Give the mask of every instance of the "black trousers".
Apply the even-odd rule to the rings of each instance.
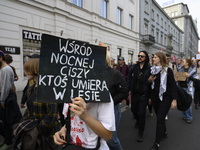
[[[1,119],[2,122],[0,122],[0,135],[2,135],[4,137],[5,141],[4,143],[8,145],[12,144],[12,136],[13,130],[11,126],[11,125],[8,124],[6,120],[5,115],[2,117],[2,121]],[[0,108],[2,111],[0,112],[3,112],[5,114],[5,110],[3,110],[4,109],[0,106],[2,108]]]
[[[166,131],[166,127],[165,120],[166,115],[167,115],[171,105],[172,99],[170,96],[164,96],[162,101],[157,97],[158,98],[154,98],[150,99],[152,100],[153,107],[155,112],[157,116],[157,121],[156,132],[156,136],[155,143],[159,144],[161,140],[161,139]]]
[[[131,110],[135,118],[139,124],[139,132],[143,132],[145,127],[146,113],[146,109],[148,102],[148,97],[147,97],[143,95],[142,95],[135,94],[131,95]]]

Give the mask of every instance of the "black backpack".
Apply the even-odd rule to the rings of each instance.
[[[181,86],[177,85],[176,84],[177,92],[177,109],[181,111],[184,111],[188,110],[192,102],[192,96],[188,94],[185,90],[183,90]]]

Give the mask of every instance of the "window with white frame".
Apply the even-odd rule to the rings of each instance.
[[[151,18],[154,19],[154,10],[152,8],[152,11]]]
[[[176,20],[174,22],[177,26],[177,20]]]
[[[149,8],[148,4],[148,3],[149,2],[145,1],[145,12],[149,13],[148,12],[148,6]]]
[[[148,34],[148,24],[144,24],[144,34]]]
[[[154,36],[154,29],[151,30],[151,35]]]
[[[133,16],[131,15],[129,15],[129,29],[132,30],[133,30]]]
[[[159,32],[157,30],[156,37],[156,41],[158,44],[159,39],[158,41],[159,37]]]
[[[78,5],[76,6],[82,7],[82,0],[73,0],[73,4]]]
[[[118,7],[117,10],[117,24],[121,25],[122,23],[122,17],[121,19],[122,15],[122,9]]]
[[[159,25],[159,15],[157,13],[157,22]]]
[[[161,27],[163,27],[163,18],[161,18]]]
[[[107,0],[101,0],[101,16],[105,18],[107,18]]]
[[[178,14],[177,10],[175,13],[175,16],[179,15]]]
[[[174,12],[173,13],[172,11],[171,16],[174,17]]]

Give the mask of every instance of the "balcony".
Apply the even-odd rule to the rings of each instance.
[[[142,35],[142,39],[143,43],[152,45],[155,44],[155,37],[151,35]]]
[[[173,36],[170,32],[167,36],[170,38],[174,37]]]
[[[170,50],[173,50],[173,46],[169,45],[166,47],[166,48]]]

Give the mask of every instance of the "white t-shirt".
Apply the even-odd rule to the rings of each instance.
[[[73,116],[75,117],[71,117],[71,144],[75,144],[86,148],[95,148],[97,144],[98,138],[98,136],[86,125],[84,121],[81,120],[78,116],[78,115]],[[115,131],[115,121],[114,110],[114,106],[112,98],[111,97],[111,102],[107,103],[87,103],[86,106],[87,112],[97,120],[102,123],[102,124],[107,130],[111,131]],[[99,150],[109,150],[109,148],[107,145],[106,141],[101,138],[100,142],[101,144]],[[64,104],[63,113],[64,116],[67,117],[68,105],[69,104]]]

